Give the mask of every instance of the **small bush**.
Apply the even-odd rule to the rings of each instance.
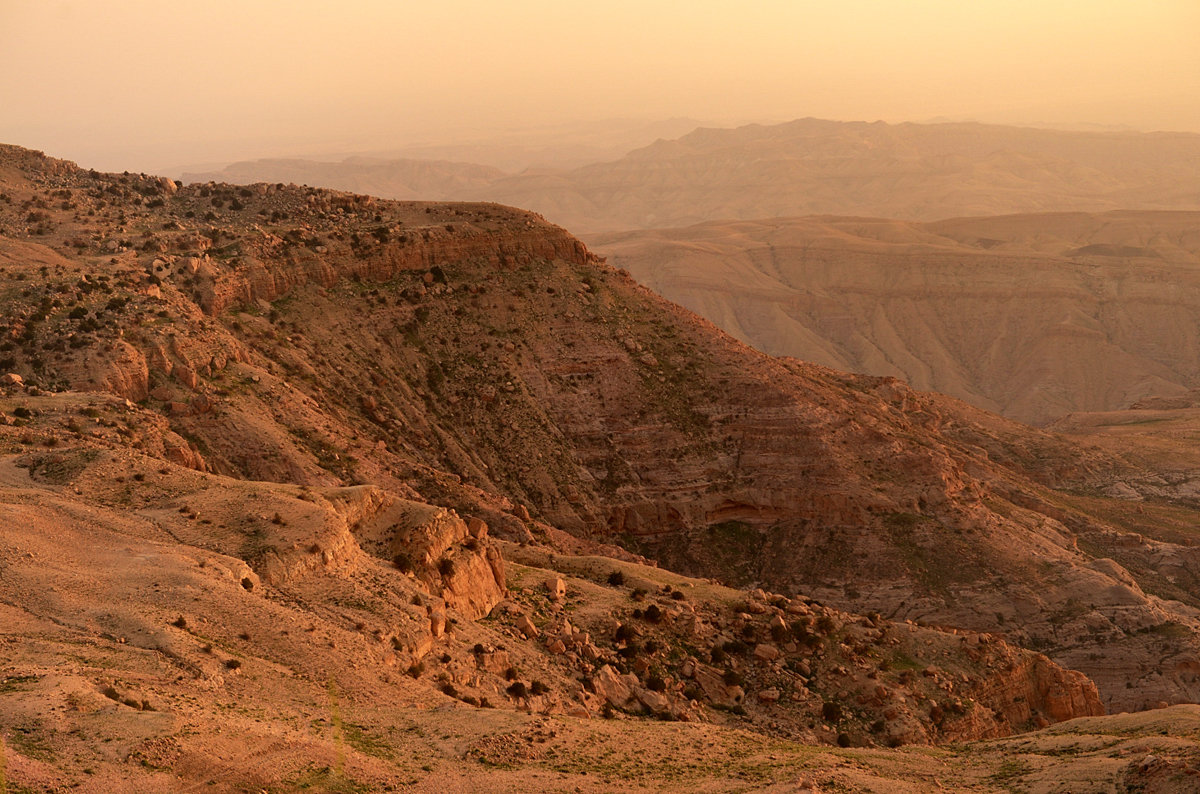
[[[528,693],[526,685],[523,682],[517,681],[509,685],[506,691],[513,698],[518,699],[526,697]]]
[[[610,573],[607,578],[607,584],[614,586],[623,586],[625,583],[625,574],[621,571],[617,570]]]
[[[618,650],[618,655],[627,659],[633,659],[640,653],[642,649],[639,643],[635,641],[630,641],[622,648]]]
[[[828,722],[838,722],[842,717],[842,707],[836,702],[829,701],[822,704],[822,717]]]

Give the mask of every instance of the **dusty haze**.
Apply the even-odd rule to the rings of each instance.
[[[167,4],[126,0],[102,3],[0,1],[0,140],[34,146],[97,168],[144,170],[252,157],[362,151],[470,141],[514,131],[533,136],[579,121],[661,119],[684,116],[720,124],[816,117],[894,121],[948,118],[1024,124],[1129,126],[1139,129],[1200,130],[1200,52],[1194,45],[1200,7],[1189,0],[1146,2],[977,2],[844,3],[612,2],[590,6],[545,1],[408,3],[360,2],[347,9],[316,2]]]

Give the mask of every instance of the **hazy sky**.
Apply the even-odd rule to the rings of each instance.
[[[1021,123],[1126,125],[1140,129],[1200,130],[1200,0],[689,0],[683,3],[648,0],[422,0],[261,1],[249,0],[0,0],[0,138],[103,169],[155,170],[169,165],[272,155],[372,149],[585,120],[687,116],[722,123],[787,120],[807,116],[848,120],[920,121],[940,117]]]

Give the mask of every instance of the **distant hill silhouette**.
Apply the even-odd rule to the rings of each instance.
[[[327,163],[291,160],[239,164],[219,173],[186,175],[191,179],[215,179],[233,182],[280,181],[374,192],[388,198],[410,198],[416,189],[426,198],[490,200],[531,209],[576,233],[641,228],[671,227],[718,219],[746,219],[813,214],[858,215],[916,220],[1031,212],[1130,209],[1200,209],[1200,135],[1189,133],[1081,132],[966,123],[894,124],[803,119],[783,124],[722,129],[700,128],[675,140],[661,140],[614,160],[566,170],[548,170],[506,175],[490,170],[472,171],[443,162],[420,183],[393,161]]]

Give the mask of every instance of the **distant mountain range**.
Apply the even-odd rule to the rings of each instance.
[[[967,123],[895,124],[803,119],[779,125],[752,125],[731,129],[701,128],[674,140],[660,140],[615,160],[572,168],[508,174],[446,162],[422,168],[409,161],[259,161],[239,163],[220,172],[185,174],[186,181],[293,182],[350,190],[370,190],[388,198],[422,197],[493,201],[529,208],[576,233],[679,226],[710,220],[829,214],[932,220],[952,217],[1055,211],[1103,211],[1115,209],[1200,209],[1200,135],[1189,133],[1081,132]]]

